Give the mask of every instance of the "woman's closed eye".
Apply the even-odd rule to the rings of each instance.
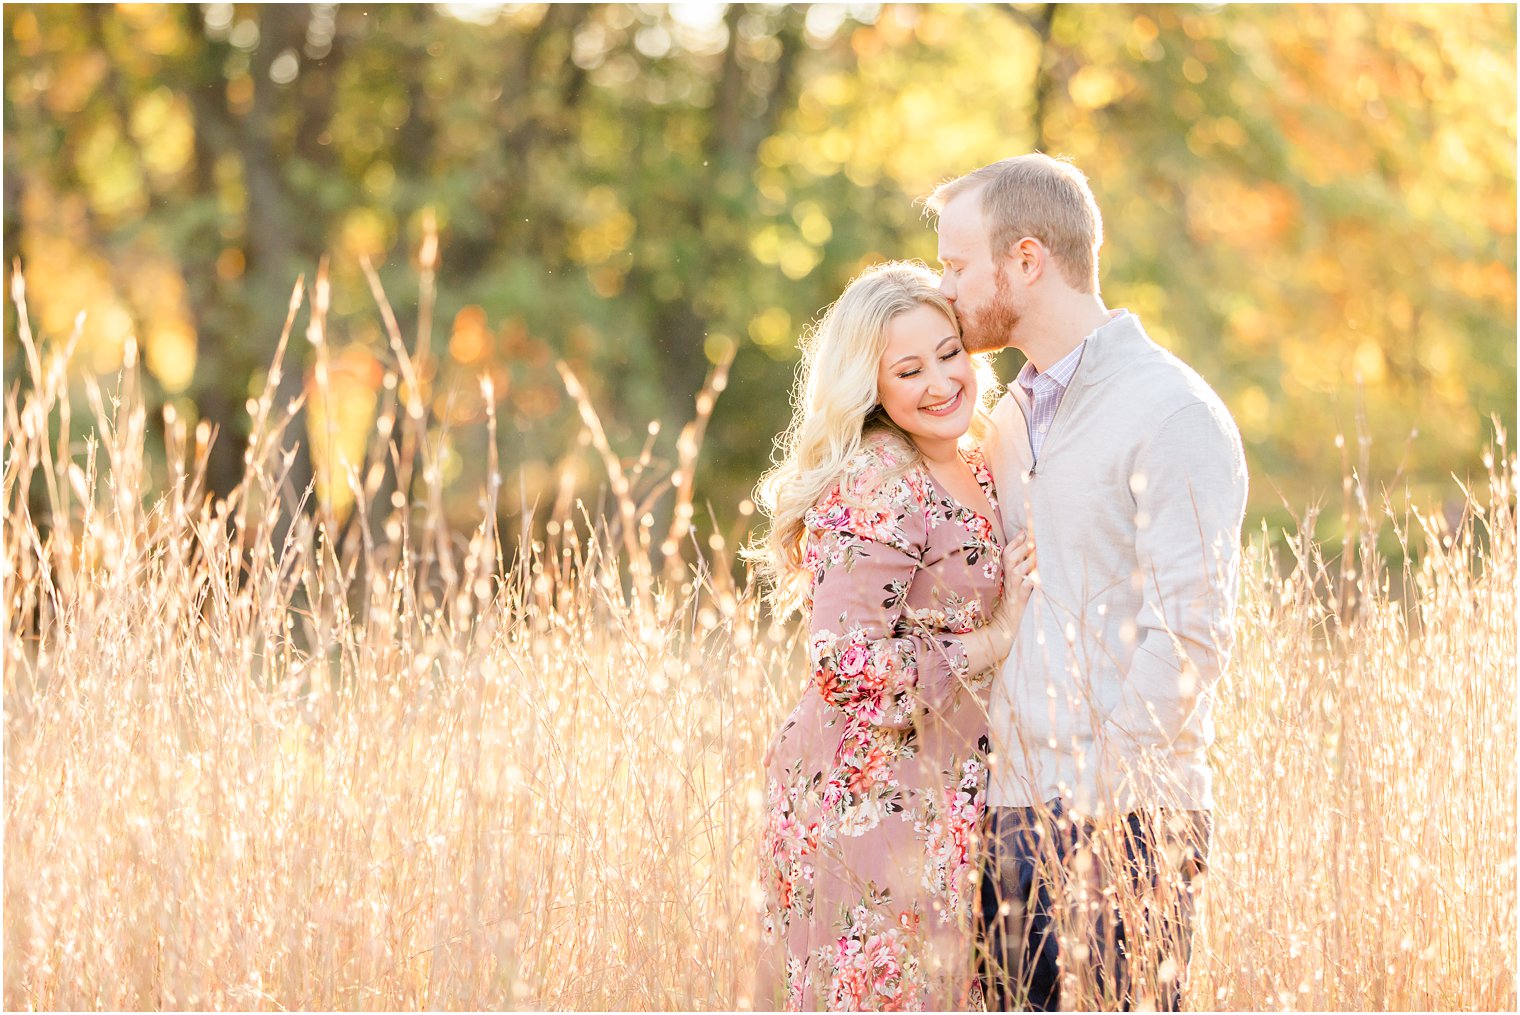
[[[956,347],[938,358],[942,361],[949,361],[960,355],[963,350],[961,347]],[[914,368],[896,374],[901,379],[909,379],[921,373],[921,368]]]

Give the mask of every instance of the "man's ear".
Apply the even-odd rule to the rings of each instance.
[[[1035,238],[1026,236],[1017,241],[1009,250],[1008,258],[1010,263],[1010,270],[1027,284],[1031,284],[1041,278],[1048,262],[1048,252],[1042,243]]]

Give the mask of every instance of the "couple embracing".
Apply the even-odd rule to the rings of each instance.
[[[1004,160],[942,185],[932,196],[943,274],[902,262],[873,267],[854,280],[804,341],[804,365],[792,423],[759,490],[771,525],[759,552],[780,614],[802,607],[808,620],[809,686],[766,752],[768,798],[761,853],[764,923],[757,1007],[846,1010],[1054,1009],[1075,1004],[1173,1009],[1180,1005],[1210,837],[1212,692],[1230,648],[1247,474],[1238,433],[1223,404],[1195,372],[1150,340],[1134,314],[1104,307],[1096,282],[1102,220],[1085,178],[1072,164],[1035,154]],[[1014,346],[1029,360],[994,409],[991,367],[978,354]]]

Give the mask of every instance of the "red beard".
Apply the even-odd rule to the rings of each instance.
[[[1020,316],[1011,299],[1011,290],[1004,267],[999,266],[994,277],[995,288],[993,297],[986,305],[968,314],[958,314],[962,329],[962,343],[969,353],[979,353],[1000,350],[1009,346],[1013,333],[1019,322]]]

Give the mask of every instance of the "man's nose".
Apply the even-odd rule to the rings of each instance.
[[[953,304],[955,300],[956,296],[954,287],[948,274],[942,275],[938,290],[945,299]]]

